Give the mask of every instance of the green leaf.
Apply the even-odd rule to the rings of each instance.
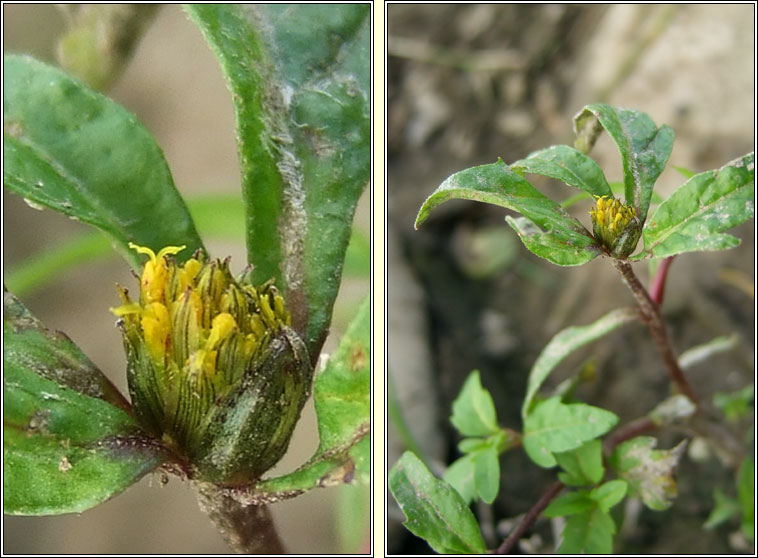
[[[187,259],[202,244],[185,205],[175,188],[163,154],[145,128],[125,109],[57,69],[25,56],[7,55],[4,59],[4,183],[8,189],[22,196],[35,207],[48,207],[102,230],[134,268],[141,269],[140,257],[127,247],[130,241],[157,250],[168,245],[188,245],[178,259]]]
[[[622,159],[626,204],[634,204],[641,222],[645,222],[655,182],[663,170],[673,148],[674,132],[667,124],[658,128],[648,115],[642,112],[614,107],[601,103],[594,103],[586,106],[574,119],[574,125],[577,136],[576,147],[584,153],[588,153],[598,136],[601,126],[606,130],[618,147]]]
[[[249,261],[254,264],[253,279],[257,284],[273,277],[286,294],[295,329],[304,337],[314,364],[326,336],[340,279],[355,206],[370,177],[370,14],[369,5],[229,5],[207,4],[187,6],[188,14],[200,28],[220,62],[235,103],[243,188],[247,215],[247,244]]]
[[[476,519],[461,496],[448,484],[435,478],[418,458],[410,452],[406,452],[389,472],[389,487],[407,519],[405,526],[414,534],[426,540],[432,549],[441,554],[483,554],[486,549]]]
[[[42,515],[82,512],[113,497],[162,463],[166,457],[159,442],[143,434],[125,410],[129,405],[104,376],[67,337],[46,329],[7,291],[4,295],[4,512],[9,514]]]
[[[703,526],[706,529],[712,529],[734,517],[741,513],[739,504],[736,500],[725,495],[720,488],[716,487],[713,493],[715,504]]]
[[[368,482],[370,475],[370,412],[371,314],[370,299],[366,297],[324,370],[316,375],[314,394],[320,441],[317,451],[303,466],[293,473],[264,481],[255,488],[263,499],[270,493],[276,499],[276,493],[303,492],[318,487],[357,481]]]
[[[30,256],[11,270],[6,270],[4,279],[6,287],[20,296],[33,292],[68,271],[88,262],[114,255],[111,245],[106,236],[98,231],[78,236],[51,247],[47,247],[43,250]]]
[[[596,501],[599,507],[602,511],[607,512],[622,500],[626,494],[628,489],[628,485],[626,481],[620,479],[616,479],[607,482],[596,488],[590,492],[589,497]]]
[[[742,528],[743,533],[752,543],[754,540],[754,525],[755,491],[754,483],[755,471],[755,461],[753,457],[747,457],[743,461],[738,471],[737,478],[737,490],[738,498],[741,510]]]
[[[713,404],[722,411],[727,419],[732,422],[736,422],[742,418],[747,417],[750,413],[751,406],[754,400],[754,386],[751,384],[733,393],[716,392],[713,397]]]
[[[556,463],[553,453],[566,451],[579,447],[585,442],[602,435],[612,428],[618,422],[618,416],[608,411],[581,403],[563,404],[558,397],[553,397],[536,405],[524,420],[523,446],[530,459],[540,466],[546,468],[554,467]]]
[[[471,503],[476,497],[477,493],[475,485],[475,465],[476,453],[471,453],[463,456],[455,461],[448,467],[443,475],[443,480],[453,487],[467,504]]]
[[[522,417],[525,418],[529,412],[535,396],[549,375],[564,358],[577,349],[591,342],[596,340],[637,317],[635,310],[630,308],[621,308],[610,312],[587,326],[570,327],[561,331],[552,338],[544,348],[537,359],[530,372],[527,387],[527,392],[522,407]]]
[[[634,259],[649,256],[660,258],[690,251],[724,250],[739,245],[739,239],[723,232],[744,222],[754,216],[754,153],[731,162],[720,169],[697,174],[686,182],[658,207],[643,229],[644,251]]]
[[[498,459],[498,453],[495,447],[490,446],[486,449],[472,454],[474,457],[474,477],[476,493],[481,500],[488,504],[492,504],[497,496],[500,485],[500,467]]]
[[[601,169],[594,160],[574,148],[564,145],[556,145],[533,153],[511,165],[512,170],[522,173],[534,173],[559,180],[569,185],[583,190],[596,197],[607,196],[612,197],[612,192]]]
[[[729,336],[719,336],[705,343],[692,347],[681,353],[678,359],[679,366],[683,369],[687,369],[698,363],[703,361],[718,353],[729,351],[737,345],[739,338],[735,333]]]
[[[585,512],[597,508],[597,502],[589,497],[587,491],[581,490],[574,492],[570,492],[552,501],[548,507],[543,511],[543,515],[548,518],[563,517]]]
[[[685,440],[670,450],[657,450],[653,449],[657,443],[656,439],[652,437],[642,436],[633,438],[624,442],[617,447],[609,460],[609,465],[617,472],[618,476],[629,483],[630,492],[635,495],[639,495],[645,505],[651,509],[660,511],[669,508],[678,492],[675,478],[676,468],[686,446]]]
[[[558,475],[559,479],[565,484],[571,486],[587,486],[596,484],[601,480],[604,474],[604,467],[602,461],[602,443],[598,440],[590,440],[572,451],[555,453],[554,456],[557,462],[566,472]]]
[[[423,204],[416,219],[416,229],[426,220],[433,208],[451,199],[464,199],[489,203],[519,212],[525,218],[514,219],[509,217],[508,221],[530,251],[558,265],[582,265],[600,254],[600,249],[588,231],[556,203],[539,192],[531,184],[500,161],[494,164],[470,168],[454,174],[445,180]]]
[[[499,431],[493,399],[488,391],[482,387],[478,371],[472,371],[467,379],[458,396],[451,405],[453,413],[450,419],[454,427],[464,436],[486,436]]]
[[[558,550],[558,554],[611,554],[613,550],[613,536],[616,531],[616,527],[611,516],[600,509],[573,515],[567,520],[562,533],[562,542]]]

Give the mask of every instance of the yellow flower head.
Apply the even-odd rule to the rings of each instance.
[[[228,261],[207,261],[199,254],[180,265],[172,258],[185,246],[168,246],[156,253],[149,248],[129,244],[132,249],[149,257],[141,273],[139,302],[132,302],[125,289],[119,289],[122,305],[110,310],[120,318],[129,361],[128,380],[135,412],[142,422],[182,454],[190,456],[196,453],[211,416],[221,402],[246,376],[254,372],[272,340],[290,324],[290,316],[285,307],[283,299],[271,282],[257,288],[237,282],[229,272]]]
[[[619,258],[625,258],[635,249],[638,240],[641,228],[635,209],[631,206],[622,204],[618,199],[602,196],[597,199],[595,208],[590,210],[594,236],[608,251],[613,256]]]

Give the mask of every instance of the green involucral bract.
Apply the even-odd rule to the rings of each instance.
[[[200,251],[182,265],[177,265],[171,257],[184,247],[165,247],[156,255],[151,249],[131,245],[139,252],[150,256],[142,271],[139,302],[132,302],[125,289],[120,288],[122,305],[111,310],[119,316],[128,360],[128,383],[136,416],[143,426],[158,436],[193,466],[193,477],[201,480],[236,484],[254,481],[279,460],[287,449],[292,432],[311,389],[312,370],[305,344],[290,327],[290,316],[278,291],[270,282],[256,288],[242,280],[236,281],[229,272],[228,261],[207,261]]]
[[[590,211],[593,227],[593,233],[595,237],[609,252],[614,258],[625,258],[633,252],[639,240],[642,228],[635,210],[632,206],[623,204],[615,198],[607,199],[606,195],[597,199],[596,207]]]

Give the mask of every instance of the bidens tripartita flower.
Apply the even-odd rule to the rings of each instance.
[[[129,243],[130,247],[149,257],[141,274],[139,302],[131,301],[126,290],[119,287],[122,305],[110,310],[120,318],[128,364],[128,383],[135,415],[144,427],[159,437],[192,465],[195,479],[234,484],[249,482],[258,478],[278,461],[285,452],[304,403],[309,396],[313,374],[307,350],[301,339],[290,327],[290,316],[281,295],[271,282],[255,287],[231,276],[227,261],[207,261],[201,252],[179,266],[172,257],[185,247],[167,246],[155,254],[152,250]]]
[[[623,204],[617,199],[603,196],[597,199],[595,208],[590,211],[593,227],[593,233],[595,237],[608,251],[614,258],[625,258],[633,252],[638,242],[641,231],[641,224],[633,207]]]

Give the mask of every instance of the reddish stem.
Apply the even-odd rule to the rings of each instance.
[[[654,302],[633,271],[629,262],[613,259],[613,265],[620,273],[624,282],[631,290],[641,310],[642,319],[647,326],[663,360],[671,380],[678,388],[680,392],[686,396],[699,408],[699,401],[679,365],[677,358],[674,352],[664,323],[660,314],[658,305]]]
[[[494,554],[508,554],[513,550],[520,539],[536,520],[541,512],[549,505],[550,501],[558,495],[565,485],[561,482],[557,480],[527,513],[519,524],[499,547],[495,550]]]
[[[663,259],[660,263],[650,286],[649,291],[651,299],[660,306],[662,303],[664,295],[665,284],[669,268],[673,260],[674,256],[670,256]]]

